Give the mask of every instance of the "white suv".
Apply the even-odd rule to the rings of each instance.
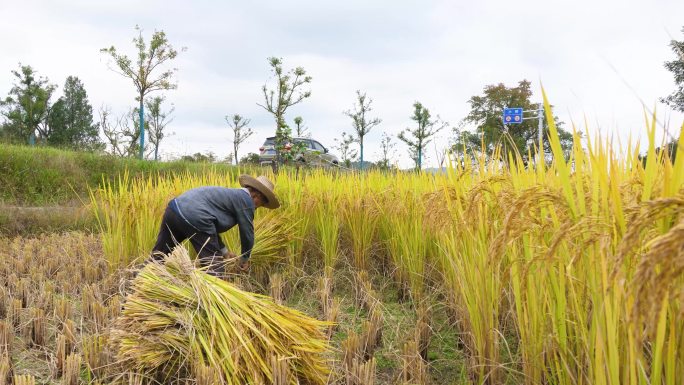
[[[308,163],[314,166],[328,167],[329,166],[337,166],[339,162],[338,158],[334,155],[329,153],[328,149],[317,141],[309,138],[293,138],[292,141],[297,144],[303,143],[305,152],[302,154],[297,154],[294,159],[297,161]],[[259,148],[260,152],[260,165],[270,165],[274,159],[276,154],[275,147],[275,137],[270,137],[265,140],[263,145]],[[290,146],[286,145],[286,152]]]

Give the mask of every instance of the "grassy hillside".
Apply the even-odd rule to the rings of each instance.
[[[228,165],[197,163],[181,161],[167,162],[143,161],[135,159],[124,159],[112,156],[61,150],[52,148],[19,146],[2,144],[0,150],[0,204],[30,206],[65,205],[87,199],[88,186],[97,187],[105,180],[113,181],[127,170],[130,178],[146,174],[171,174],[183,171],[199,174],[211,168],[229,172],[238,171],[235,167]]]

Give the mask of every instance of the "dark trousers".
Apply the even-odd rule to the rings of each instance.
[[[213,234],[200,232],[182,218],[169,206],[167,206],[162,221],[157,240],[152,252],[151,258],[157,261],[163,261],[166,255],[170,253],[176,246],[188,238],[198,255],[201,266],[207,269],[207,273],[216,276],[220,276],[224,273],[225,267],[224,257],[221,252],[223,245],[219,238],[218,234]]]

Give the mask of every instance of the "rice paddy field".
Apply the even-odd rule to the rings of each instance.
[[[91,191],[91,205],[101,232],[72,232],[6,240],[0,251],[0,383],[125,384],[237,384],[248,377],[265,384],[680,384],[684,383],[684,156],[672,162],[665,152],[655,152],[655,120],[648,122],[649,143],[646,163],[639,156],[639,143],[617,144],[602,138],[576,138],[570,157],[565,160],[553,126],[550,135],[554,161],[526,165],[514,154],[496,154],[452,164],[445,174],[309,171],[271,175],[283,206],[275,211],[259,209],[255,220],[256,240],[249,274],[230,274],[226,283],[207,284],[202,277],[179,267],[190,263],[186,253],[164,266],[154,264],[139,268],[153,246],[167,200],[191,188],[204,185],[237,186],[238,173],[212,170],[202,173],[122,178]],[[228,298],[250,306],[250,316],[237,320],[218,303],[192,305],[205,315],[183,313],[191,301],[187,289],[205,298]],[[264,302],[271,309],[296,313],[297,325],[288,325],[267,310],[254,310]],[[287,337],[282,353],[296,345],[301,354],[261,356],[273,342],[281,343]],[[230,249],[240,250],[236,230],[223,234]],[[264,326],[252,327],[250,322],[278,325],[284,329],[269,337]],[[225,326],[240,325],[225,342],[220,337]],[[295,326],[316,335],[289,333]],[[240,349],[264,340],[264,348]]]

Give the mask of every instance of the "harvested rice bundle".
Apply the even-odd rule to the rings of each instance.
[[[174,378],[192,378],[197,376],[196,368],[211,368],[220,373],[224,384],[273,384],[273,371],[270,358],[275,356],[287,359],[288,371],[291,375],[287,383],[325,384],[329,373],[328,362],[324,355],[329,348],[323,331],[329,324],[311,318],[297,311],[275,304],[270,297],[241,291],[230,283],[211,276],[194,267],[186,250],[179,247],[166,258],[165,264],[151,263],[144,267],[133,282],[132,293],[127,297],[123,310],[112,331],[112,341],[118,350],[118,357],[127,369],[150,375],[164,382]]]
[[[257,275],[264,274],[278,266],[286,265],[287,249],[288,245],[292,240],[292,236],[300,220],[290,218],[286,215],[279,214],[277,211],[269,211],[261,214],[258,214],[254,221],[254,226],[255,242],[251,254],[250,261],[254,270]],[[239,255],[241,250],[239,233],[235,231],[228,231],[221,235],[224,242],[228,249]]]

